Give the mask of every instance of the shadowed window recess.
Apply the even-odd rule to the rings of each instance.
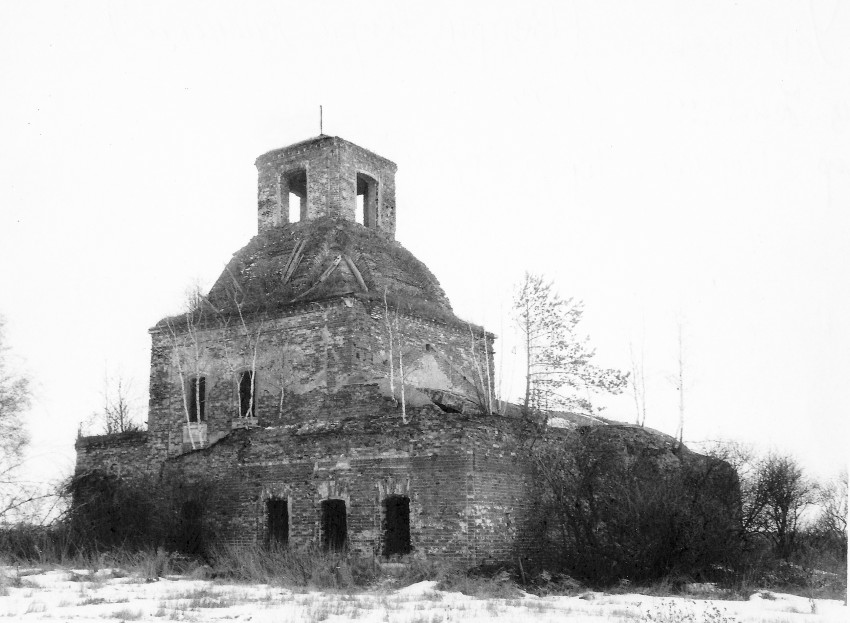
[[[187,399],[189,421],[195,423],[205,421],[205,404],[206,400],[205,391],[205,377],[201,376],[190,379],[188,386],[188,401]]]
[[[345,548],[347,541],[347,527],[346,506],[345,501],[336,499],[322,501],[321,506],[321,515],[322,543],[325,550],[334,551],[339,551]]]
[[[269,545],[287,545],[289,537],[289,515],[288,500],[279,498],[271,498],[266,501],[267,529],[268,533],[267,538]]]
[[[256,388],[255,373],[252,371],[245,371],[240,374],[239,381],[239,418],[252,418],[256,417]]]
[[[394,495],[384,498],[384,543],[383,554],[387,556],[407,554],[411,552],[410,529],[410,500],[407,496]]]

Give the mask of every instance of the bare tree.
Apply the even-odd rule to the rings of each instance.
[[[490,369],[490,353],[486,333],[482,332],[484,344],[483,351],[485,352],[479,354],[476,338],[472,325],[467,322],[467,326],[470,334],[470,355],[472,359],[475,373],[475,378],[472,384],[477,395],[477,400],[480,410],[489,415],[494,414],[493,382]]]
[[[387,288],[385,287],[383,296],[384,308],[384,317],[386,329],[389,354],[389,381],[390,393],[395,401],[395,387],[394,354],[394,336],[392,322],[390,318],[389,309],[387,298]]]
[[[238,357],[225,342],[225,358],[234,380],[238,406],[237,418],[248,418],[255,412],[256,398],[255,394],[257,366],[261,340],[263,332],[266,327],[265,304],[259,309],[254,309],[249,317],[246,313],[246,308],[250,300],[233,273],[227,267],[226,271],[231,280],[230,286],[223,289],[225,293],[236,312],[237,328],[237,334],[244,340],[245,348],[241,349],[244,355]],[[247,398],[243,405],[242,384],[237,368],[242,368],[245,360],[249,361],[249,368],[250,379]],[[230,316],[215,309],[211,308],[216,315],[220,328],[227,328],[230,323]],[[281,402],[284,396],[281,392]],[[201,304],[207,303],[204,299]]]
[[[817,527],[826,534],[832,537],[837,541],[847,544],[848,492],[848,478],[846,466],[835,477],[820,487],[818,492],[817,501],[821,508],[821,513],[817,521]]]
[[[764,517],[765,508],[767,501],[765,488],[761,479],[761,470],[764,459],[758,456],[752,446],[738,442],[722,440],[708,443],[704,446],[703,450],[706,455],[719,459],[731,466],[737,476],[740,495],[740,519],[741,538],[750,543],[754,540],[763,536],[765,526]]]
[[[561,431],[535,446],[528,454],[539,491],[541,540],[548,553],[557,553],[572,575],[595,582],[609,582],[621,578],[643,581],[679,572],[684,574],[701,573],[713,566],[726,566],[736,559],[738,548],[738,534],[735,529],[734,514],[737,503],[734,493],[734,474],[720,461],[693,459],[669,462],[650,452],[630,453],[626,447],[651,437],[652,433],[632,431],[626,438],[614,427],[601,426]]]
[[[182,406],[191,447],[195,450],[201,439],[192,426],[193,422],[200,423],[204,417],[201,396],[202,389],[199,380],[204,372],[198,333],[204,318],[203,296],[198,285],[188,291],[184,312],[176,318],[166,318],[165,323],[170,344],[172,361],[178,373]],[[189,379],[195,379],[190,384]]]
[[[790,456],[771,453],[760,464],[757,471],[757,493],[764,502],[759,527],[762,531],[773,543],[776,553],[782,558],[787,560],[793,554],[799,532],[800,522],[804,509],[815,501],[816,487],[805,475],[797,460]]]
[[[821,509],[813,527],[813,532],[823,548],[837,554],[840,560],[846,561],[847,557],[848,537],[847,530],[848,508],[848,480],[846,467],[843,467],[837,475],[819,487],[816,501]]]
[[[633,345],[630,343],[631,370],[630,383],[635,404],[636,414],[636,423],[642,427],[645,425],[646,415],[647,410],[646,405],[646,387],[645,364],[645,350],[642,342],[639,353],[635,353]]]
[[[101,410],[93,414],[92,419],[105,434],[121,433],[141,429],[140,423],[136,422],[133,416],[130,396],[132,389],[132,381],[127,380],[120,374],[111,376],[106,371],[104,375],[102,396],[103,402]]]
[[[687,351],[685,341],[684,321],[681,314],[676,322],[677,332],[677,365],[675,373],[668,375],[667,379],[678,395],[678,407],[679,417],[675,436],[679,444],[683,445],[683,436],[685,417],[685,394],[692,381],[690,377],[687,362]]]
[[[591,361],[596,352],[589,344],[589,338],[580,334],[578,329],[583,313],[583,302],[570,299],[563,299],[555,292],[552,282],[546,281],[542,276],[526,273],[523,281],[517,289],[514,300],[514,314],[525,348],[526,387],[521,406],[526,416],[543,413],[551,409],[560,409],[591,413],[595,409],[588,398],[590,391],[620,393],[627,383],[628,374],[617,370],[600,368]]]
[[[407,411],[406,388],[408,376],[413,370],[411,364],[414,353],[408,339],[406,322],[400,311],[400,304],[396,301],[394,314],[390,312],[387,289],[385,289],[383,298],[384,306],[384,317],[388,355],[388,367],[387,376],[389,383],[389,392],[391,397],[401,408],[403,423],[408,424]]]
[[[5,341],[5,320],[0,315],[0,448],[4,457],[20,458],[29,439],[20,416],[30,407],[30,383],[28,378],[24,373],[12,370],[8,355],[9,349]]]
[[[786,560],[794,553],[801,530],[801,522],[805,509],[818,500],[818,488],[805,474],[801,465],[793,456],[773,452],[761,457],[749,446],[733,442],[717,442],[708,448],[706,453],[729,464],[737,474],[740,489],[742,538],[751,547],[760,540],[766,539],[772,546],[776,554]]]
[[[14,369],[6,343],[4,329],[5,321],[0,315],[0,520],[20,511],[24,507],[42,496],[34,484],[23,481],[20,471],[24,458],[24,452],[29,440],[22,417],[29,407],[31,395],[29,378],[23,372]]]
[[[679,420],[676,437],[681,445],[683,441],[684,415],[685,377],[684,343],[683,332],[683,324],[680,319],[677,325],[677,344],[678,348],[677,367],[677,373],[669,379],[677,391],[679,399]]]
[[[395,334],[398,347],[399,381],[400,387],[400,398],[402,413],[402,417],[403,423],[407,424],[405,387],[404,356],[404,337],[399,326],[399,315],[398,308],[396,308],[395,321]],[[390,367],[393,368],[393,356],[391,351],[390,356]]]
[[[204,296],[199,286],[195,285],[188,290],[184,313],[177,317],[166,319],[165,324],[170,338],[172,359],[180,380],[182,403],[189,440],[193,449],[203,442],[199,426],[204,419],[205,384],[201,384],[205,378],[210,359],[206,352],[202,331],[217,329],[226,332],[231,331],[237,336],[236,340],[223,339],[223,362],[233,376],[236,399],[236,419],[245,419],[255,412],[258,356],[266,324],[265,308],[268,302],[264,297],[260,299],[245,292],[229,268],[225,271],[231,280],[218,290],[217,306]],[[249,378],[247,385],[248,396],[242,396],[241,372],[247,367]],[[281,392],[281,408],[284,396]]]

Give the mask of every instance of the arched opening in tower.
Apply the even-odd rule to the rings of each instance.
[[[357,193],[355,211],[355,221],[368,227],[375,227],[377,223],[378,193],[378,181],[364,173],[358,172],[356,180],[356,189]]]
[[[294,223],[306,219],[307,199],[307,173],[305,168],[299,168],[297,169],[291,169],[281,174],[280,181],[280,190],[281,212],[287,223]]]

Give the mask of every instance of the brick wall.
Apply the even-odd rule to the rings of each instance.
[[[189,330],[176,323],[173,332],[166,327],[151,331],[153,340],[150,383],[149,428],[153,452],[162,459],[190,449],[184,441],[190,378],[204,376],[206,397],[205,412],[207,438],[211,442],[229,433],[239,420],[238,379],[243,370],[254,370],[257,424],[264,426],[334,418],[339,414],[368,415],[371,408],[368,402],[363,403],[357,386],[380,383],[387,394],[389,387],[390,348],[384,308],[353,299],[302,308],[299,313],[252,321],[244,326],[236,320],[225,326],[206,326]],[[414,391],[418,388],[440,390],[466,397],[472,403],[477,403],[493,380],[492,336],[460,327],[408,314],[390,313],[395,351],[394,378],[398,397],[400,377],[398,351],[402,350],[408,401],[415,406],[430,400]]]
[[[375,228],[393,237],[395,233],[395,187],[394,176],[397,168],[394,163],[354,144],[337,137],[323,136],[270,152],[259,157],[256,162],[258,173],[258,226],[260,231],[288,222],[288,214],[284,213],[280,193],[280,178],[283,173],[297,169],[306,170],[307,182],[307,200],[306,219],[312,219],[327,216],[342,218],[351,221],[355,219],[356,191],[356,173],[364,173],[378,182],[377,210]]]
[[[266,535],[265,500],[272,496],[290,500],[290,544],[297,546],[320,541],[320,502],[328,498],[346,501],[350,549],[365,554],[382,553],[384,498],[392,493],[410,498],[412,555],[461,561],[472,564],[488,560],[511,560],[516,554],[517,529],[527,511],[525,472],[507,448],[511,442],[511,423],[498,418],[472,417],[445,413],[430,407],[411,411],[411,424],[403,425],[397,411],[388,400],[378,397],[374,405],[378,413],[368,419],[354,417],[314,426],[288,426],[240,431],[211,447],[169,459],[167,469],[187,483],[215,480],[218,501],[208,519],[225,541],[237,543],[262,542]]]
[[[148,433],[141,431],[134,431],[120,434],[80,437],[75,444],[77,455],[75,471],[77,475],[93,471],[99,471],[125,478],[145,476],[159,471],[160,463],[152,456]]]
[[[355,410],[327,410],[327,419],[236,431],[206,448],[173,456],[157,466],[150,458],[150,439],[146,436],[130,438],[85,438],[78,443],[78,473],[94,469],[109,470],[129,479],[140,473],[139,466],[183,487],[184,497],[191,499],[194,490],[207,508],[205,520],[211,534],[229,543],[262,543],[266,537],[265,501],[273,497],[289,499],[290,543],[296,546],[320,541],[320,501],[339,498],[346,502],[350,549],[365,554],[382,554],[385,496],[395,494],[409,497],[412,556],[453,560],[474,565],[486,560],[512,560],[517,551],[516,541],[527,510],[525,471],[511,453],[513,422],[507,418],[446,413],[432,405],[410,409],[408,424],[402,423],[399,408],[373,385],[350,388],[346,399],[359,407]]]

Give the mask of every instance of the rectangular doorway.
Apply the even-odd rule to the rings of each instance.
[[[267,524],[268,536],[268,544],[271,546],[282,546],[288,544],[289,532],[289,520],[288,499],[271,498],[266,501]]]
[[[331,551],[339,551],[345,548],[347,540],[347,528],[346,505],[344,500],[333,499],[321,501],[321,512],[322,544],[325,549]]]
[[[410,502],[408,496],[392,495],[385,498],[384,503],[384,556],[401,555],[410,553],[411,549],[410,534]]]

